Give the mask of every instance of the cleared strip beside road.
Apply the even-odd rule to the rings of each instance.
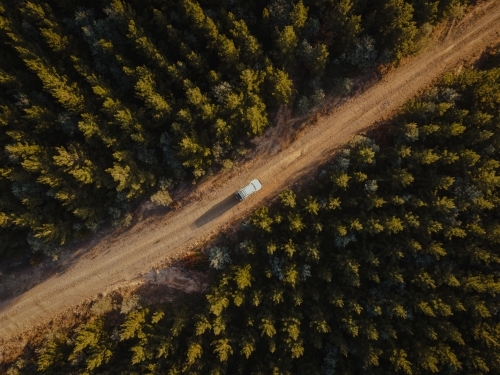
[[[330,157],[335,150],[350,140],[352,136],[390,114],[447,70],[456,65],[463,59],[479,53],[488,45],[500,42],[500,1],[491,1],[480,6],[463,23],[456,26],[447,39],[388,75],[385,79],[341,107],[302,136],[288,148],[269,158],[245,165],[240,174],[230,179],[222,186],[215,187],[201,199],[163,217],[139,223],[124,233],[113,243],[106,237],[97,242],[91,251],[97,256],[91,257],[81,251],[61,260],[62,272],[46,280],[18,297],[0,304],[0,344],[40,324],[44,324],[69,308],[104,291],[108,291],[134,280],[152,268],[171,253],[184,249],[198,239],[205,237],[236,217],[241,217],[264,203],[278,192]],[[238,205],[232,194],[247,183],[257,177],[263,184],[263,189]]]

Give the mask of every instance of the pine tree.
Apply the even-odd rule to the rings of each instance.
[[[0,27],[10,40],[10,43],[24,62],[27,68],[37,75],[42,83],[45,90],[49,93],[67,110],[74,113],[79,113],[84,107],[84,98],[76,82],[71,83],[68,77],[63,74],[60,74],[57,70],[41,52],[39,48],[26,41],[11,22],[2,16],[0,22]]]
[[[255,63],[261,60],[263,56],[262,48],[257,38],[252,35],[247,25],[244,20],[235,20],[233,15],[230,12],[229,15],[232,19],[232,27],[230,31],[232,37],[241,52],[241,58],[245,63],[246,65],[251,66]]]
[[[330,37],[323,42],[327,45],[332,45],[334,50],[330,49],[330,53],[336,51],[344,53],[350,49],[354,44],[362,31],[362,16],[354,13],[355,3],[350,0],[340,0],[338,1],[324,1],[321,5],[321,10],[324,14],[323,27],[328,32],[324,33]]]
[[[31,2],[27,2],[23,9],[21,7],[21,11],[33,19],[40,25],[40,32],[51,49],[55,52],[63,52],[68,48],[69,42],[68,36],[63,35],[64,33],[50,7],[48,4],[39,5]]]
[[[387,48],[391,58],[397,61],[411,52],[414,44],[414,40],[417,32],[415,21],[413,21],[413,7],[403,0],[389,0],[384,5],[384,15],[380,22],[380,31],[384,39],[383,45]]]
[[[172,112],[172,107],[162,95],[157,92],[156,87],[156,83],[157,81],[153,73],[145,66],[140,66],[135,69],[135,74],[137,77],[137,82],[135,86],[136,95],[143,100],[146,106],[151,110],[153,118],[157,120],[165,119]]]
[[[153,174],[143,170],[137,165],[131,152],[129,151],[118,151],[113,154],[114,162],[112,167],[105,170],[109,173],[113,180],[117,182],[116,190],[119,192],[123,191],[128,199],[136,197],[144,193],[145,189],[155,184],[155,179]]]
[[[87,324],[80,330],[75,340],[75,345],[71,354],[68,359],[71,361],[77,359],[80,355],[85,354],[85,370],[92,371],[98,368],[102,365],[108,363],[112,357],[115,344],[111,341],[109,335],[105,330],[104,323],[101,319],[98,319],[93,322]]]
[[[184,0],[182,5],[185,13],[194,28],[198,29],[201,34],[208,42],[209,47],[216,52],[221,62],[228,67],[234,66],[239,61],[239,52],[234,43],[234,42],[225,35],[219,32],[218,27],[212,19],[206,15],[198,3],[190,0]]]
[[[292,26],[285,26],[283,30],[275,30],[276,59],[280,62],[281,67],[286,67],[290,65],[292,61],[294,53],[298,44],[298,38]]]

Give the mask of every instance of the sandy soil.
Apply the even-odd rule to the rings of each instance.
[[[184,269],[176,267],[168,267],[161,269],[154,269],[143,276],[146,282],[157,285],[164,284],[172,288],[181,290],[187,293],[200,292],[205,291],[207,286],[205,279],[195,274],[191,273],[188,274]]]
[[[332,156],[336,150],[351,139],[354,135],[387,118],[399,107],[446,71],[478,56],[488,46],[500,42],[500,1],[490,1],[478,6],[431,48],[389,73],[378,83],[347,101],[327,116],[319,119],[315,126],[308,126],[297,139],[286,148],[279,144],[263,147],[264,157],[259,157],[242,164],[232,171],[205,181],[192,192],[180,208],[162,215],[152,215],[117,234],[102,234],[75,251],[58,261],[58,272],[47,277],[37,285],[23,286],[16,297],[0,303],[0,345],[22,339],[23,334],[34,328],[62,316],[71,308],[102,293],[108,293],[122,286],[147,280],[173,280],[182,282],[177,270],[157,273],[157,269],[170,257],[192,248],[271,199],[284,188],[292,184]],[[262,190],[247,200],[238,204],[233,193],[254,178],[258,178],[263,184]]]

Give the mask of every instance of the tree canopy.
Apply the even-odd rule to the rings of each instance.
[[[12,254],[29,247],[34,251],[56,256],[63,245],[96,231],[104,221],[126,226],[131,220],[130,207],[139,199],[153,195],[153,201],[163,205],[169,203],[168,187],[185,178],[197,179],[232,164],[250,138],[263,132],[270,125],[269,111],[283,105],[292,105],[296,97],[300,112],[306,112],[325,97],[324,91],[340,76],[354,75],[381,62],[395,61],[411,52],[420,28],[460,13],[469,0],[444,0],[431,2],[394,0],[380,1],[348,0],[199,1],[75,0],[26,1],[0,0],[0,7],[0,228],[0,254]]]
[[[240,228],[236,242],[212,248],[209,255],[214,274],[208,294],[158,308],[137,308],[122,319],[119,329],[105,318],[94,319],[73,334],[48,340],[38,352],[38,370],[43,373],[200,374],[429,374],[494,374],[499,372],[500,324],[498,320],[500,218],[498,213],[500,178],[497,174],[500,167],[500,67],[485,70],[467,70],[457,75],[447,74],[440,83],[406,105],[403,112],[394,118],[380,137],[358,135],[325,167],[307,188],[283,191],[275,204],[259,208]]]

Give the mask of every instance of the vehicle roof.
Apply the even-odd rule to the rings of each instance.
[[[258,179],[254,179],[247,185],[239,190],[238,189],[238,194],[243,198],[244,198],[261,189],[262,185]]]
[[[250,184],[239,190],[239,192],[244,194],[244,196],[247,196],[255,192],[256,191],[254,187]]]
[[[259,180],[257,179],[255,179],[250,182],[250,184],[252,184],[254,186],[256,191],[260,190],[262,187],[262,186]]]

